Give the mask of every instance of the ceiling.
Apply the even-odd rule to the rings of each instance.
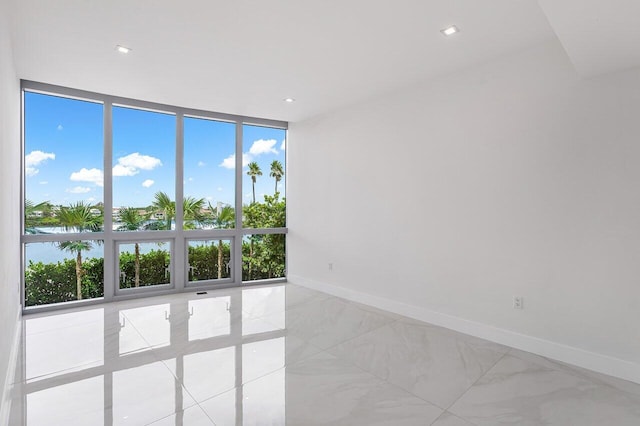
[[[567,38],[565,48],[578,68],[593,69],[594,65],[582,65],[583,47],[579,41],[584,29],[566,12],[571,3],[609,4],[620,0],[540,0],[541,5],[535,0],[314,0],[121,0],[99,1],[73,0],[9,0],[13,48],[17,72],[20,78],[115,95],[194,108],[295,122],[356,102],[438,76],[473,66],[554,38],[557,34]],[[446,38],[438,31],[453,23],[462,31]],[[125,55],[114,50],[119,43],[133,50]],[[296,98],[294,103],[282,102],[288,97]],[[549,21],[563,30],[552,28]]]
[[[556,33],[578,72],[583,76],[590,77],[631,68],[640,67],[640,0],[539,0],[540,5],[546,14]]]

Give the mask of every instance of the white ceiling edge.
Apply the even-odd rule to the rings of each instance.
[[[577,71],[583,77],[587,78],[640,67],[640,0],[538,0],[539,4]]]
[[[114,0],[108,2],[9,0],[16,72],[19,78],[89,91],[183,107],[294,122],[313,117],[340,107],[472,66],[544,41],[554,34],[536,0],[491,0],[491,7],[476,0],[399,0],[392,2],[353,0],[339,2],[339,8],[332,7],[324,0],[280,0],[272,2],[209,0],[155,0],[151,3]],[[462,31],[449,39],[439,31],[452,23],[458,25]],[[132,47],[132,53],[123,56],[115,51],[116,44]],[[287,97],[296,98],[294,103],[282,102]]]

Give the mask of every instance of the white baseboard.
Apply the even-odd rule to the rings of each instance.
[[[519,333],[442,313],[425,308],[396,301],[330,284],[322,283],[295,275],[288,275],[287,279],[290,283],[299,285],[330,294],[349,300],[450,329],[544,357],[636,383],[640,384],[640,364],[635,363],[601,354]]]
[[[8,425],[11,407],[11,390],[14,381],[20,342],[21,318],[22,307],[19,307],[15,323],[13,339],[12,338],[11,350],[8,362],[6,375],[1,395],[2,399],[0,401],[0,425]]]

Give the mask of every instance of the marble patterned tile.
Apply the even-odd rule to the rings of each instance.
[[[473,424],[452,414],[448,412],[444,412],[431,426],[474,426]]]
[[[285,314],[277,314],[265,317],[265,319],[284,326],[290,335],[295,335],[321,348],[325,349],[385,325],[394,321],[390,317],[362,309],[347,301],[336,298],[332,298],[309,303],[289,309]]]
[[[474,426],[507,424],[528,425],[640,425],[640,385],[635,384],[513,349],[292,284],[279,284],[209,291],[206,295],[186,293],[122,301],[97,306],[72,308],[62,312],[33,314],[24,317],[16,374],[12,384],[10,425],[125,424],[155,425],[268,424],[310,425],[316,424]]]
[[[205,347],[193,346],[181,352],[181,358],[170,358],[163,361],[178,379],[198,402],[227,391],[239,385],[270,373],[292,363],[305,359],[320,352],[321,349],[299,338],[282,334],[269,339],[248,339],[243,343],[239,341],[231,346],[227,344],[214,349]]]
[[[317,425],[324,424],[356,426],[361,425],[429,425],[441,414],[442,410],[344,361],[324,352],[308,359],[291,365],[255,380],[217,397],[204,401],[200,404],[216,424],[258,424]]]
[[[548,367],[507,354],[483,377],[448,410],[478,426],[491,425],[569,425],[592,426],[608,424],[619,426],[630,426],[640,424],[640,397],[590,380],[580,375]]]
[[[442,408],[446,408],[464,393],[471,385],[494,365],[507,351],[506,347],[441,328],[417,322],[407,322],[397,321],[329,349],[330,353],[350,361],[359,367],[376,375]]]
[[[103,390],[104,382],[102,376],[96,376],[85,379],[74,381],[56,381],[58,385],[42,389],[33,390],[25,394],[23,400],[21,395],[16,395],[12,401],[12,411],[9,425],[41,425],[62,426],[72,424],[102,424],[104,415],[104,403]]]
[[[200,407],[196,405],[169,416],[148,424],[148,426],[174,426],[178,425],[193,426],[215,426],[213,422]]]
[[[548,368],[564,371],[570,374],[577,374],[587,378],[599,384],[607,385],[615,388],[621,391],[630,393],[640,397],[640,384],[635,383],[614,377],[602,374],[576,366],[557,361],[527,352],[511,348],[508,353],[515,357],[531,362],[535,363]]]
[[[109,308],[99,309],[100,319],[87,321],[87,310],[62,315],[71,323],[63,327],[47,327],[35,333],[27,332],[21,337],[16,373],[14,380],[32,382],[103,366],[107,363],[119,359],[128,349],[135,348],[132,352],[150,351],[149,346],[139,333],[131,327],[121,328],[117,313],[109,312]],[[26,331],[30,329],[32,318],[28,317],[24,319]],[[153,362],[158,360],[150,355],[146,362]],[[113,323],[109,322],[113,316]]]
[[[164,364],[156,362],[117,369],[113,373],[101,374],[88,374],[84,372],[53,377],[45,380],[16,384],[12,396],[11,418],[10,425],[62,425],[79,424],[86,425],[101,424],[108,418],[108,424],[119,425],[144,425],[196,405],[195,401],[174,377]]]
[[[255,318],[284,312],[289,309],[309,303],[333,298],[333,296],[310,289],[292,284],[287,283],[277,286],[261,286],[245,288],[242,293],[242,303],[243,311]]]
[[[106,404],[105,409],[111,411],[113,418],[113,424],[147,424],[197,404],[187,391],[166,367],[163,363],[158,362],[129,369],[120,370],[113,373],[112,382],[108,388],[112,396],[111,404]]]

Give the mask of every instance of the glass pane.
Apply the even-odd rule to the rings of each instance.
[[[103,297],[104,291],[104,257],[102,241],[82,240],[82,241],[35,243],[25,244],[25,300],[26,306],[33,306],[77,300]]]
[[[123,243],[118,245],[119,261],[119,287],[122,289],[169,284],[171,276],[170,260],[171,256],[171,243],[168,241],[156,241],[152,242],[145,242]]]
[[[175,207],[175,154],[176,120],[174,115],[120,107],[113,107],[113,226],[115,230],[163,230],[174,229]]]
[[[235,124],[204,119],[185,117],[184,122],[184,200],[185,229],[213,229],[234,228],[235,224],[234,206],[235,202],[235,154]]]
[[[286,130],[247,125],[243,125],[243,228],[263,228],[284,227],[286,222],[285,211],[285,160]]]
[[[188,278],[189,282],[195,282],[205,280],[210,280],[230,278],[231,274],[231,240],[227,239],[219,240],[188,241],[188,265],[189,269]]]
[[[285,234],[275,234],[257,235],[245,235],[242,242],[243,264],[243,281],[247,281],[274,278],[280,278],[285,276]]]
[[[86,232],[99,229],[102,225],[103,209],[103,104],[70,99],[37,93],[25,92],[24,117],[25,145],[24,171],[25,179],[25,233],[76,232]]]

